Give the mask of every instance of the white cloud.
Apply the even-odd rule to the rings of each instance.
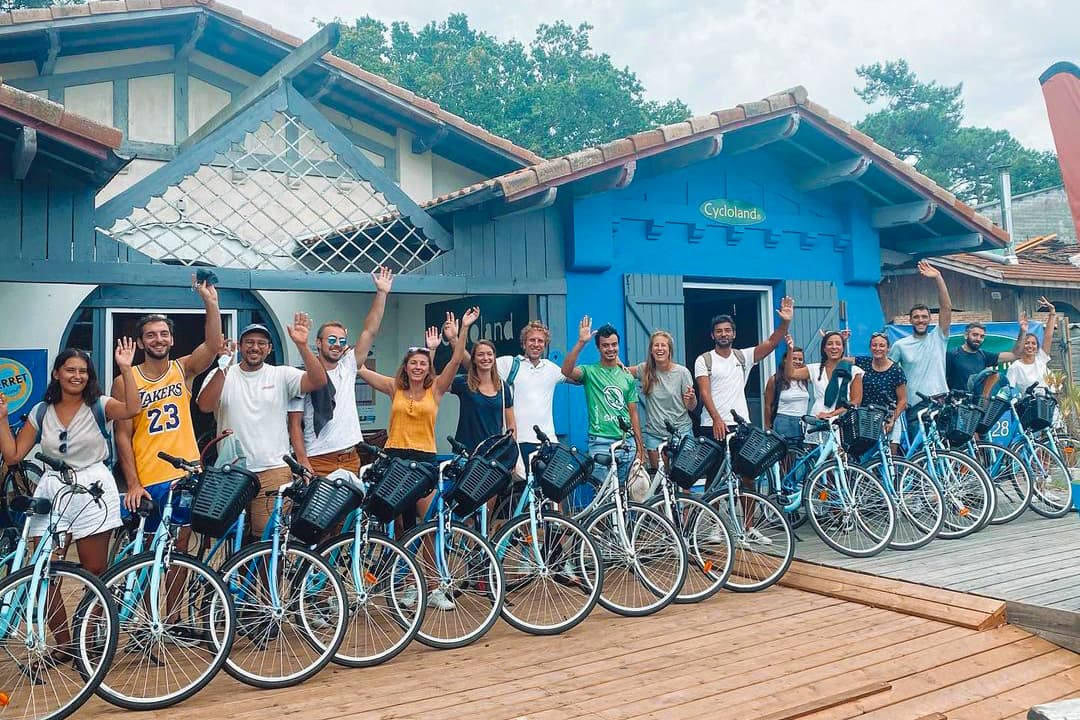
[[[361,7],[345,0],[309,0],[299,12],[286,0],[230,0],[248,14],[303,37],[315,31],[311,19],[354,18],[359,11],[386,21],[405,20],[416,26],[457,11],[467,13],[473,25],[505,39],[512,36],[528,43],[538,23],[560,20],[593,24],[593,48],[609,54],[617,65],[627,65],[640,76],[652,99],[682,98],[698,113],[760,98],[799,83],[806,86],[812,98],[846,120],[857,121],[868,110],[851,89],[858,84],[855,66],[904,56],[921,79],[934,79],[947,85],[963,82],[968,124],[1007,129],[1027,145],[1042,149],[1054,148],[1037,75],[1058,60],[1078,60],[1074,30],[1080,23],[1080,3],[1055,0],[913,0],[903,3],[874,0],[726,0],[679,4],[664,0],[606,0],[584,3],[573,0],[550,0],[534,5],[520,2],[464,0],[436,4],[419,0],[370,0]]]

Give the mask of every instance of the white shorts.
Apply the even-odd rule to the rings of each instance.
[[[77,540],[116,528],[121,525],[119,494],[114,477],[102,462],[77,471],[74,478],[77,484],[85,488],[97,481],[105,492],[98,502],[88,493],[81,492],[74,494],[65,491],[57,498],[57,493],[67,486],[62,482],[58,473],[50,470],[39,480],[34,497],[44,497],[54,502],[51,517],[58,517],[58,529],[71,534],[73,539]],[[31,519],[30,536],[37,537],[44,535],[49,526],[51,516],[35,516]]]

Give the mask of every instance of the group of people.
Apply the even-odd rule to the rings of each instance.
[[[480,310],[472,307],[459,318],[448,312],[444,326],[428,328],[423,346],[409,347],[394,375],[378,374],[365,363],[382,321],[394,277],[387,269],[372,273],[376,296],[354,340],[343,320],[323,321],[310,345],[312,320],[298,312],[286,332],[301,356],[304,368],[266,364],[274,349],[270,329],[258,323],[243,327],[235,344],[223,337],[216,288],[205,281],[194,285],[205,307],[204,341],[188,355],[173,359],[174,322],[156,313],[139,319],[133,340],[121,339],[114,353],[119,372],[109,397],[103,395],[88,353],[70,348],[57,356],[44,401],[31,410],[16,437],[7,420],[8,408],[0,394],[0,450],[7,465],[19,462],[39,443],[44,453],[62,459],[76,470],[81,484],[99,483],[105,492],[100,499],[79,495],[65,506],[62,519],[88,571],[105,571],[109,533],[121,524],[121,504],[131,511],[146,497],[162,503],[178,471],[158,457],[158,451],[193,460],[199,457],[191,412],[192,400],[202,411],[214,413],[219,432],[231,432],[247,467],[267,490],[289,481],[290,471],[282,457],[290,452],[317,475],[360,468],[357,447],[363,437],[355,402],[356,377],[391,399],[386,454],[423,463],[436,463],[436,418],[446,393],[459,397],[456,439],[470,449],[491,436],[513,432],[521,460],[540,447],[534,426],[554,439],[553,401],[556,387],[563,381],[583,385],[588,416],[588,453],[606,453],[618,440],[617,467],[625,478],[635,460],[656,467],[659,448],[675,428],[675,441],[694,432],[692,413],[701,407],[697,433],[721,441],[738,417],[750,417],[745,388],[753,368],[786,341],[788,350],[766,389],[764,424],[788,440],[802,438],[801,419],[808,411],[821,418],[843,413],[846,402],[894,406],[887,429],[897,439],[904,416],[911,423],[913,398],[938,396],[962,386],[984,369],[1010,360],[1009,381],[1022,388],[1045,377],[1054,308],[1041,346],[1024,321],[1013,352],[990,353],[980,349],[986,328],[970,323],[962,346],[946,353],[952,303],[940,272],[924,261],[918,271],[938,285],[939,325],[931,331],[929,307],[917,304],[909,313],[914,333],[891,346],[885,332],[872,333],[869,357],[849,357],[846,332],[828,331],[820,338],[821,361],[809,364],[788,333],[795,309],[792,298],[782,298],[776,330],[760,344],[737,348],[735,319],[722,314],[711,319],[712,348],[695,359],[692,370],[675,363],[674,337],[662,329],[651,334],[647,357],[623,363],[618,330],[610,324],[594,328],[588,315],[581,320],[576,341],[559,366],[546,358],[551,334],[542,322],[531,321],[520,331],[521,354],[500,357],[489,340],[466,343]],[[111,457],[110,423],[126,491],[122,501],[106,462]],[[250,512],[252,534],[260,535],[269,520],[266,503],[255,501]],[[444,342],[453,348],[449,361],[437,371],[434,353]],[[51,497],[60,481],[49,472],[36,492]],[[433,591],[429,604],[443,610],[453,609],[453,599]],[[591,342],[599,352],[598,362],[579,364],[580,353]],[[193,378],[212,367],[194,399]],[[421,498],[415,512],[423,518],[431,499]],[[132,366],[136,347],[144,353],[144,362]]]

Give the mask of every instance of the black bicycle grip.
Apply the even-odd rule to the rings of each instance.
[[[539,425],[534,425],[533,428],[535,434],[538,440],[542,443],[546,443],[551,442],[549,438],[541,429]]]
[[[65,472],[71,469],[66,462],[52,457],[41,452],[37,452],[34,457],[45,464],[56,472]]]
[[[183,468],[186,463],[180,458],[171,455],[162,451],[158,451],[157,457],[173,466],[175,468],[179,469]]]
[[[1026,389],[1025,394],[1026,395],[1034,396],[1034,391],[1039,385],[1039,381],[1035,381]]]
[[[625,433],[631,431],[631,425],[627,420],[620,416],[617,420],[621,430]]]
[[[665,420],[665,429],[667,433],[671,436],[677,435],[677,429],[669,420]]]
[[[452,436],[447,436],[447,439],[450,444],[452,449],[455,454],[468,454],[468,448],[462,443],[457,440]]]
[[[922,402],[931,402],[932,398],[922,393],[923,392],[916,391],[916,394]]]
[[[304,476],[307,472],[305,468],[301,465],[290,455],[284,455],[283,459],[289,467],[293,474],[299,476]]]
[[[735,410],[732,410],[731,413],[734,420],[736,424],[743,425],[748,424],[746,420],[739,415]]]
[[[370,455],[379,456],[383,454],[383,449],[377,446],[361,442],[357,446],[360,451]]]

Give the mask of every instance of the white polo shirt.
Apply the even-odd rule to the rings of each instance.
[[[518,356],[520,360],[518,370],[512,386],[515,419],[517,428],[517,440],[521,443],[539,443],[533,428],[536,424],[553,442],[556,438],[553,417],[553,406],[554,392],[557,385],[565,381],[561,368],[546,358],[540,360],[538,364],[534,365],[522,356]],[[496,359],[496,364],[499,375],[505,381],[510,375],[515,356],[503,356]]]

